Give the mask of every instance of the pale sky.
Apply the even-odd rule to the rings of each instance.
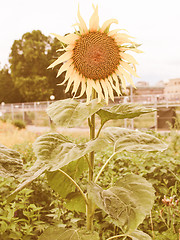
[[[73,24],[77,22],[77,11],[79,2],[81,15],[88,24],[93,11],[92,4],[98,4],[99,9],[100,25],[106,20],[111,18],[115,18],[119,21],[118,25],[113,24],[112,28],[128,29],[128,34],[135,37],[135,41],[142,44],[140,48],[145,53],[133,55],[139,63],[137,67],[137,72],[140,77],[139,79],[134,79],[135,82],[140,81],[146,81],[153,85],[162,80],[166,80],[173,78],[180,78],[180,0],[92,0],[33,0],[29,1],[21,0],[1,0],[0,9],[0,29],[1,33],[0,48],[0,65],[1,69],[7,63],[13,41],[20,39],[24,33],[34,30],[41,30],[47,37],[51,33],[55,33],[62,35],[74,31]]]

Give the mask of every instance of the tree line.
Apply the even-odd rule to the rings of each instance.
[[[48,66],[64,52],[60,52],[56,53],[57,49],[62,48],[61,42],[55,38],[51,38],[50,36],[46,36],[39,30],[33,30],[32,32],[28,32],[24,34],[20,40],[15,40],[11,48],[11,52],[9,56],[9,66],[5,65],[0,71],[0,102],[10,103],[38,101],[45,101],[49,100],[51,95],[55,95],[55,99],[62,99],[70,97],[70,93],[65,93],[65,86],[57,85],[58,83],[62,82],[64,78],[64,74],[57,78],[56,77],[59,66],[53,69],[47,69]]]

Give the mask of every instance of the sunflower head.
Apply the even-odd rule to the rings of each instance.
[[[52,34],[60,41],[66,44],[66,48],[63,49],[64,53],[54,62],[48,67],[51,68],[61,63],[63,63],[58,72],[57,77],[63,72],[66,71],[65,80],[60,84],[68,83],[65,92],[70,90],[71,85],[73,85],[72,92],[75,97],[81,97],[85,92],[87,97],[87,103],[89,103],[93,91],[97,92],[98,100],[105,99],[108,105],[109,96],[114,102],[114,91],[119,95],[121,94],[120,85],[126,90],[126,81],[134,86],[131,75],[137,77],[135,64],[138,64],[134,58],[126,51],[142,52],[136,48],[137,44],[131,40],[133,38],[126,33],[124,33],[125,30],[116,29],[109,32],[110,24],[119,22],[115,19],[106,20],[100,28],[99,23],[98,6],[94,7],[94,11],[89,21],[89,29],[80,14],[79,7],[78,10],[78,18],[79,22],[76,24],[79,29],[74,33],[69,34],[65,36],[61,36],[56,34]],[[81,89],[80,95],[76,96],[77,91],[80,87]]]

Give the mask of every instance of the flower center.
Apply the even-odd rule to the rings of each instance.
[[[94,80],[103,79],[107,78],[110,75],[114,73],[118,66],[120,62],[120,57],[118,45],[116,43],[113,38],[109,37],[106,33],[94,32],[90,32],[87,34],[83,35],[76,41],[75,46],[73,50],[73,61],[75,69],[86,78],[89,78]]]

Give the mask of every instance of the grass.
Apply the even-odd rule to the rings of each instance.
[[[16,127],[10,123],[8,122],[4,122],[0,121],[0,144],[2,144],[8,147],[11,147],[15,145],[16,144],[21,144],[27,142],[34,142],[38,135],[37,133],[30,132],[25,129],[22,129],[20,130]]]

